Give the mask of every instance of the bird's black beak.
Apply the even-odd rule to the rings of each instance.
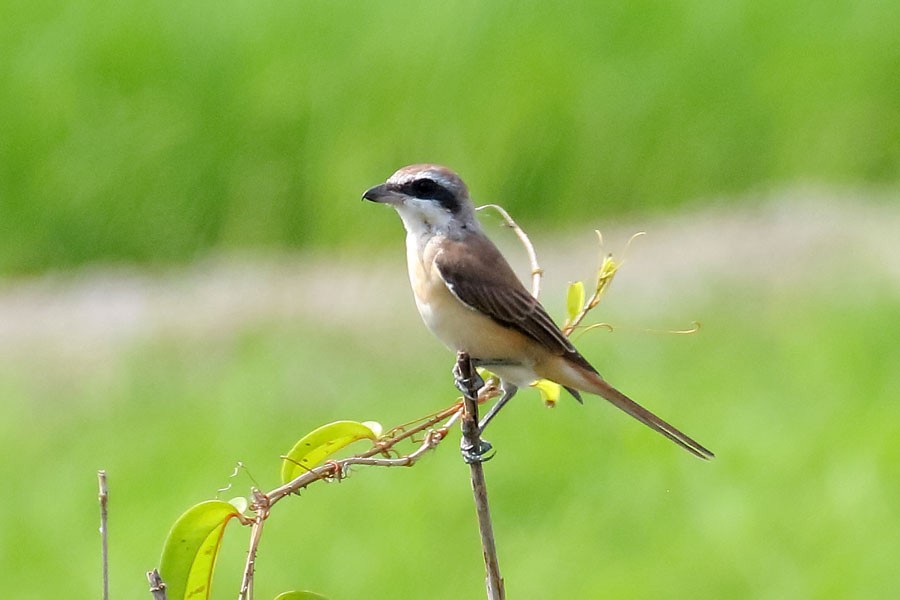
[[[392,187],[387,184],[382,184],[371,188],[364,193],[362,199],[378,203],[382,203],[393,204],[399,201],[402,196],[395,191]]]

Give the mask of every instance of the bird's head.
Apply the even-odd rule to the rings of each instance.
[[[456,232],[477,227],[473,207],[466,185],[455,172],[445,167],[431,164],[418,164],[400,168],[384,183],[369,189],[362,195],[364,199],[393,206],[399,213],[407,230],[412,233],[436,233],[451,235]]]

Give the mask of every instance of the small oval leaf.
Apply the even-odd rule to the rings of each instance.
[[[326,597],[316,593],[307,591],[289,591],[278,595],[274,600],[327,600]]]
[[[571,323],[581,311],[584,306],[585,300],[585,290],[583,282],[578,281],[569,284],[567,292],[567,321]]]
[[[212,500],[195,505],[183,514],[174,524],[166,540],[160,564],[160,574],[167,587],[167,597],[171,600],[208,600],[210,593],[210,584],[225,526],[230,519],[239,515],[238,510],[230,503],[217,500]]]
[[[561,385],[546,379],[541,379],[531,383],[530,386],[536,388],[540,393],[542,399],[547,406],[555,406],[561,396]]]
[[[353,421],[339,421],[322,426],[308,434],[298,441],[282,461],[281,477],[282,483],[287,483],[311,469],[328,457],[353,442],[364,439],[376,440],[381,433],[381,425],[373,422],[360,423]]]

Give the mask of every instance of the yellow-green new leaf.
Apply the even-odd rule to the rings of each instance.
[[[542,399],[547,406],[555,406],[561,396],[561,385],[546,379],[540,379],[530,384],[530,386],[536,388],[540,393]]]
[[[282,483],[287,483],[311,469],[336,452],[356,441],[364,439],[376,440],[381,434],[382,429],[380,424],[373,422],[338,421],[323,426],[311,432],[298,441],[282,461],[281,476]]]
[[[597,282],[595,294],[598,300],[604,293],[619,269],[620,265],[611,255],[604,257],[604,258],[598,271]]]
[[[217,500],[212,500],[195,505],[182,515],[173,526],[166,540],[160,564],[160,574],[167,587],[167,597],[171,600],[207,600],[210,596],[210,585],[225,526],[230,519],[239,515],[238,510],[230,503]]]
[[[316,593],[307,591],[289,591],[278,595],[274,600],[327,600],[326,597]]]
[[[567,322],[572,323],[584,307],[585,299],[585,290],[583,282],[579,281],[569,284],[567,292]]]

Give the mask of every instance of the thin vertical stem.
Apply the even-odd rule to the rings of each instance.
[[[488,600],[505,600],[504,584],[500,572],[484,473],[482,460],[469,461],[472,488],[481,538],[486,574],[486,588]],[[461,425],[466,447],[471,451],[481,449],[483,445],[480,436],[478,421],[477,389],[472,389],[473,385],[464,391],[464,409]],[[458,371],[463,381],[475,382],[475,372],[468,354],[460,351],[457,358]]]
[[[102,579],[102,596],[103,600],[109,600],[109,572],[108,549],[108,487],[105,470],[99,470],[98,473],[100,516],[101,523],[100,527],[101,541]]]

